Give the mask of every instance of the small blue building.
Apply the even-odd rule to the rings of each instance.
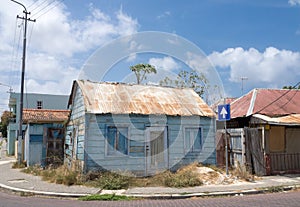
[[[60,110],[38,109],[23,109],[23,124],[27,126],[25,127],[24,146],[24,159],[28,166],[38,165],[45,166],[51,164],[58,165],[63,163],[64,156],[64,134],[65,130],[64,125],[68,119],[69,114],[69,110]]]
[[[140,176],[148,176],[167,169],[175,170],[184,165],[196,162],[216,164],[215,141],[215,115],[211,108],[191,89],[183,89],[145,85],[134,85],[118,83],[101,83],[84,80],[74,81],[68,105],[71,112],[66,130],[65,149],[65,162],[72,166],[79,165],[84,172],[95,170],[128,171]]]
[[[51,109],[66,110],[67,108],[68,99],[69,97],[65,95],[40,94],[32,93],[25,93],[24,95],[23,106],[24,109]],[[12,92],[11,94],[10,92],[9,105],[10,110],[12,113],[14,118],[10,119],[7,131],[7,151],[8,155],[13,155],[16,153],[15,146],[15,142],[17,138],[18,134],[18,130],[20,118],[20,93],[16,93]],[[25,125],[23,125],[23,130],[25,130]]]

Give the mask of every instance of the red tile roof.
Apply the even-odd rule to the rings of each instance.
[[[266,115],[271,117],[280,116],[291,114],[300,114],[300,90],[290,89],[253,89],[252,91],[236,100],[231,103],[231,118],[242,117],[249,116],[255,114],[261,114]]]
[[[42,109],[24,109],[23,112],[23,122],[28,123],[37,122],[41,123],[41,122],[45,123],[54,122],[63,122],[68,120],[68,118],[70,111],[68,110],[60,110]]]

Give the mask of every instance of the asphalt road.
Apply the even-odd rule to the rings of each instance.
[[[84,206],[95,207],[108,207],[112,206],[117,207],[135,207],[139,206],[146,207],[166,206],[173,207],[191,206],[200,207],[280,207],[284,206],[293,207],[300,207],[300,191],[296,192],[288,192],[265,194],[254,195],[240,196],[229,197],[209,198],[198,198],[171,200],[147,200],[125,201],[90,201],[86,202],[75,200],[66,200],[54,198],[26,197],[22,197],[17,195],[0,192],[0,207],[42,207],[80,207]]]

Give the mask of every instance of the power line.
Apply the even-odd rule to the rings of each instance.
[[[56,7],[60,4],[61,4],[63,0],[61,1],[56,1],[57,3],[43,13],[37,17],[35,18],[37,19],[44,15]]]
[[[52,4],[56,2],[55,0],[51,1],[50,4],[47,0],[47,4],[41,8],[36,12],[32,15],[32,17],[37,19],[37,15],[39,18],[41,12],[43,14],[42,12],[52,5]]]
[[[295,89],[287,89],[287,91],[277,98],[270,103],[265,106],[256,112],[257,113],[259,113],[271,105],[279,100],[284,96],[288,94],[290,92],[294,90]],[[293,88],[297,87],[300,83],[299,81],[297,84],[292,87]],[[284,105],[279,107],[278,109],[283,107],[283,106],[287,104],[286,102]],[[293,98],[295,96],[294,94]],[[289,99],[288,103],[290,101]]]
[[[9,73],[10,75],[14,67],[14,63],[15,49],[16,42],[17,28],[17,19],[16,17],[15,26],[14,36],[13,43],[11,58],[10,67],[10,73]],[[12,78],[9,78],[10,81]],[[10,82],[9,84],[11,84]]]
[[[23,24],[17,26],[18,29],[19,27],[19,31],[18,38],[17,47],[15,47],[14,46],[13,51],[17,51],[16,52],[14,55],[12,61],[12,66],[11,71],[15,71],[16,66],[17,68],[17,63],[19,63],[18,59],[20,48],[21,39],[21,35],[23,27],[20,26]],[[13,83],[10,83],[10,85],[13,85]],[[10,79],[13,80],[14,80],[14,78]],[[18,20],[17,17],[16,20]],[[14,54],[15,52],[13,52]],[[13,60],[14,59],[16,60]]]
[[[32,10],[31,11],[31,12],[35,11],[35,10],[46,2],[48,2],[48,0],[44,0],[42,3],[38,4],[39,0],[35,2],[33,2],[29,7],[28,5],[28,9]],[[33,5],[38,5],[33,8],[31,8]]]

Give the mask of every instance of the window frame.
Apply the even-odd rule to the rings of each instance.
[[[37,102],[37,109],[43,109],[43,101],[39,100]]]
[[[202,151],[203,147],[203,128],[200,126],[185,126],[183,131],[184,135],[183,133],[184,150],[187,154],[189,152],[192,153],[198,153]],[[200,147],[201,148],[197,149],[194,148],[195,144],[195,138],[192,145],[188,146],[187,145],[187,139],[186,134],[187,130],[198,130],[198,133],[200,133]]]
[[[105,144],[105,156],[110,157],[122,157],[129,156],[130,152],[129,153],[130,147],[129,129],[129,126],[127,125],[109,125],[107,126],[106,127]],[[126,145],[126,154],[114,148],[113,149],[111,154],[110,151],[112,149],[108,148],[110,147],[109,140],[109,128],[115,128],[118,133],[119,134],[120,134],[120,130],[117,129],[126,129],[127,131],[127,136],[124,136]]]

